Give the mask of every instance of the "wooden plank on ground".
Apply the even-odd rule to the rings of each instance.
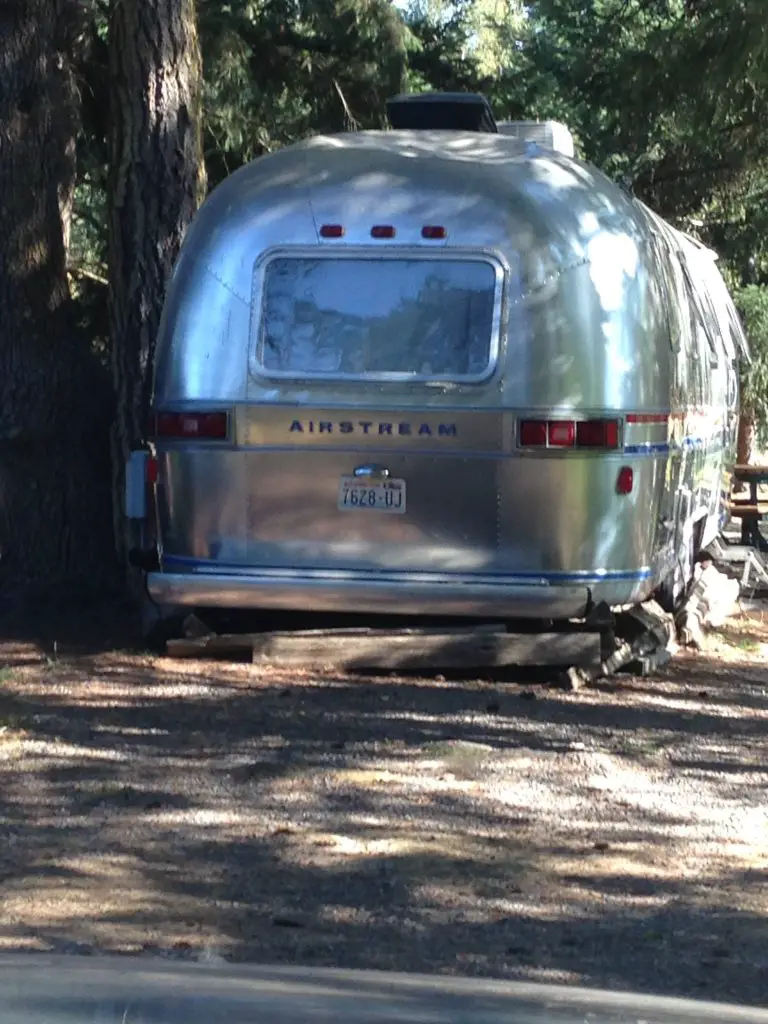
[[[260,641],[265,637],[282,636],[297,636],[310,646],[325,640],[336,650],[345,637],[387,638],[395,632],[401,635],[415,636],[455,634],[495,633],[499,631],[499,624],[478,622],[467,625],[452,627],[448,630],[444,627],[418,627],[397,629],[358,627],[337,627],[326,629],[287,631],[283,632],[222,634],[210,633],[171,639],[166,642],[166,652],[169,656],[182,658],[231,657],[238,655],[251,655]]]
[[[330,631],[261,634],[253,637],[253,661],[257,664],[269,664],[274,666],[337,667],[349,670],[379,669],[390,670],[487,668],[520,665],[567,666],[595,665],[600,662],[600,635],[588,632],[523,634],[477,631],[468,632],[444,631],[372,631],[365,633],[334,634]]]
[[[250,655],[253,649],[251,634],[209,634],[201,637],[191,637],[175,639],[171,639],[166,642],[166,652],[168,656],[181,658],[232,657],[236,655]]]

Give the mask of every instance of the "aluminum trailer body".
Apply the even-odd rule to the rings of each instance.
[[[745,348],[741,325],[711,252],[672,228],[588,163],[510,135],[464,131],[394,130],[315,137],[244,166],[211,192],[187,234],[168,293],[156,353],[153,437],[129,464],[128,513],[142,523],[149,594],[161,606],[570,619],[584,617],[599,601],[613,607],[641,602],[658,590],[677,596],[690,575],[694,553],[719,532],[736,442],[739,355]]]

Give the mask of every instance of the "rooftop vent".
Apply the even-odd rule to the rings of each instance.
[[[461,93],[419,93],[415,94],[401,94],[387,101],[387,113],[393,129],[428,130],[445,130],[496,133],[497,128],[492,109],[485,97],[479,94]]]
[[[498,132],[503,135],[535,143],[545,148],[553,150],[569,157],[573,157],[575,153],[574,140],[568,128],[560,122],[552,121],[539,122],[535,121],[510,121],[508,122],[498,122],[497,127]]]

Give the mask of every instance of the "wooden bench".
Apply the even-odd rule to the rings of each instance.
[[[768,552],[768,544],[759,529],[759,523],[768,513],[768,503],[760,503],[758,495],[759,486],[768,483],[768,465],[735,465],[733,475],[735,479],[748,484],[750,489],[750,496],[748,500],[732,500],[726,503],[726,509],[731,517],[741,519],[741,543],[751,545],[761,551]]]
[[[768,502],[761,505],[751,503],[748,501],[731,501],[726,503],[725,507],[729,514],[734,518],[754,517],[759,519],[768,514]]]

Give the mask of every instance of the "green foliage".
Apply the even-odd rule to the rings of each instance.
[[[403,20],[389,0],[314,0],[301,4],[293,0],[234,0],[226,5],[217,0],[199,0],[199,22],[204,65],[206,161],[212,185],[245,162],[313,133],[385,127],[385,100],[405,87],[409,48],[414,42]]]
[[[411,52],[409,64],[409,87],[414,91],[431,89],[481,91],[498,104],[500,97],[500,84],[510,79],[523,64],[520,43],[528,34],[522,0],[412,0],[405,13],[406,22],[418,42]]]
[[[749,285],[739,290],[734,296],[744,327],[751,350],[752,362],[742,367],[741,392],[741,405],[743,414],[757,424],[760,441],[764,443],[768,430],[768,286]]]
[[[517,105],[532,115],[564,119],[577,134],[585,156],[615,178],[624,180],[645,200],[663,215],[688,227],[708,214],[733,220],[728,201],[733,195],[748,202],[755,183],[745,180],[768,155],[768,92],[757,87],[768,73],[768,63],[762,31],[752,38],[734,14],[734,1],[697,3],[680,0],[591,0],[590,4],[568,0],[536,0],[529,4],[529,37],[524,47],[527,67]]]
[[[403,89],[484,91],[501,118],[553,118],[567,123],[581,153],[664,215],[717,249],[729,285],[739,293],[753,349],[760,352],[760,292],[744,286],[768,286],[768,41],[763,0],[412,0],[400,9],[387,0],[197,0],[205,80],[204,115],[205,158],[211,187],[247,161],[314,133],[384,126],[386,98]],[[102,336],[106,317],[104,201],[109,103],[106,0],[82,0],[83,21],[74,56],[82,104],[82,127],[78,155],[80,173],[72,225],[70,261],[76,296],[93,335]],[[757,409],[768,391],[758,359],[745,376],[744,395]]]

